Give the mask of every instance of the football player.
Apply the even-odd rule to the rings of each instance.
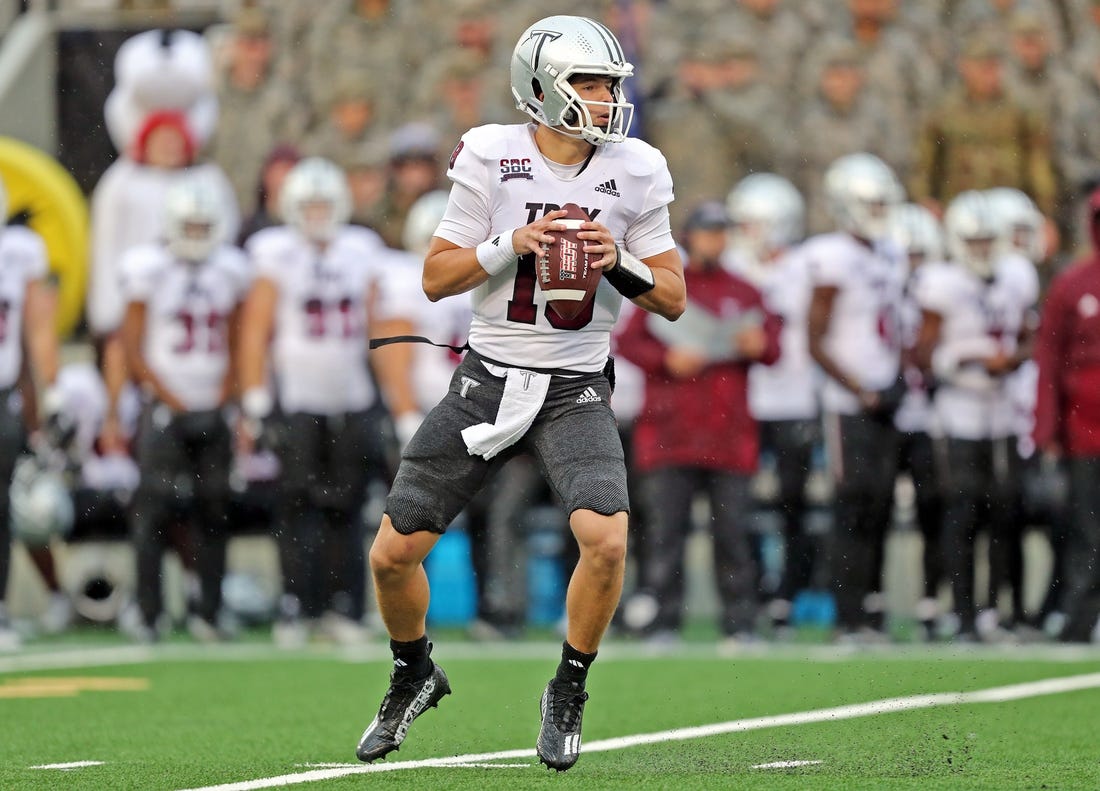
[[[836,598],[838,635],[842,639],[880,641],[882,624],[881,565],[894,481],[898,439],[892,416],[900,399],[897,390],[900,366],[899,310],[909,266],[886,239],[891,208],[901,200],[903,189],[890,167],[872,154],[858,153],[841,157],[830,165],[824,176],[825,194],[838,231],[812,237],[804,246],[813,285],[808,321],[810,355],[826,376],[821,395],[827,447],[835,481],[833,591]]]
[[[242,409],[254,435],[271,441],[282,467],[273,509],[285,590],[273,635],[280,646],[303,644],[313,626],[321,626],[339,641],[362,641],[366,586],[366,558],[360,513],[371,476],[386,477],[384,423],[387,418],[368,364],[367,341],[375,315],[376,291],[386,280],[375,276],[377,262],[384,257],[382,241],[372,230],[348,225],[351,200],[344,173],[331,161],[315,157],[302,160],[289,172],[280,196],[284,225],[258,231],[246,244],[256,275],[246,303],[242,331],[241,360]],[[409,388],[388,388],[403,401],[392,404],[397,415],[415,412]],[[392,360],[383,351],[372,358],[376,365]],[[380,381],[390,382],[385,366],[377,366]],[[267,383],[269,367],[274,387]]]
[[[198,174],[173,185],[164,196],[165,242],[129,249],[121,263],[126,311],[121,334],[128,367],[145,398],[134,452],[142,474],[130,508],[130,527],[137,558],[137,599],[143,622],[135,627],[137,638],[151,642],[159,637],[162,608],[161,561],[168,527],[181,511],[192,517],[195,564],[199,580],[199,602],[188,618],[188,628],[196,639],[208,641],[223,637],[218,625],[227,536],[226,506],[229,492],[231,433],[222,410],[234,394],[232,358],[240,303],[248,285],[249,267],[241,251],[225,243],[227,207],[217,184]]]
[[[807,316],[812,292],[806,258],[799,253],[805,221],[805,202],[796,187],[786,179],[773,173],[756,173],[738,181],[726,199],[731,222],[730,243],[724,265],[760,289],[770,310],[783,317],[779,359],[770,366],[753,366],[749,372],[749,406],[759,425],[762,450],[772,453],[779,483],[778,506],[782,518],[785,544],[783,573],[773,599],[768,605],[768,614],[780,629],[789,621],[791,601],[797,592],[810,587],[815,556],[812,540],[805,532],[806,484],[812,468],[813,451],[820,439],[817,396],[817,373],[808,351]]]
[[[537,751],[541,761],[560,771],[573,766],[579,754],[587,672],[618,602],[623,580],[627,526],[626,468],[613,414],[607,375],[610,333],[623,298],[675,320],[685,308],[684,276],[667,217],[673,185],[662,154],[628,134],[633,108],[623,93],[623,81],[634,72],[611,31],[584,17],[554,16],[542,19],[520,35],[511,60],[511,88],[516,103],[535,123],[476,127],[465,134],[451,156],[447,172],[453,183],[449,204],[424,263],[423,285],[430,300],[473,291],[474,314],[467,353],[443,400],[428,416],[407,446],[370,554],[379,608],[391,640],[394,665],[390,688],[356,748],[359,759],[371,762],[400,747],[411,721],[451,691],[445,672],[431,659],[425,621],[429,592],[422,562],[458,512],[514,452],[532,452],[566,509],[581,554],[567,592],[567,633],[559,669],[543,693]],[[604,275],[594,296],[574,319],[564,319],[549,307],[537,284],[536,262],[569,201],[583,207],[590,218],[579,233]]]
[[[943,579],[940,535],[942,530],[942,500],[936,475],[932,434],[935,429],[927,378],[915,359],[915,349],[921,322],[921,311],[914,298],[925,264],[942,262],[944,255],[942,226],[929,209],[914,203],[904,203],[896,208],[891,219],[890,236],[907,257],[910,271],[903,299],[901,316],[903,371],[907,388],[894,420],[899,433],[899,472],[907,472],[914,488],[916,524],[922,535],[923,596],[916,604],[916,614],[927,638],[933,637],[940,614],[939,589]]]
[[[42,392],[43,417],[48,420],[57,409],[55,383],[58,367],[58,348],[54,325],[54,301],[47,281],[48,263],[46,248],[41,238],[27,227],[2,224],[0,228],[0,650],[12,650],[20,647],[20,637],[10,624],[5,603],[11,556],[9,493],[15,461],[25,442],[27,424],[21,411],[19,393],[22,389],[22,403],[29,407],[37,401],[37,393]],[[0,179],[0,221],[6,223],[8,215],[7,191]],[[31,376],[20,376],[23,370],[28,370]]]
[[[1006,383],[1010,375],[1030,356],[1034,329],[1029,318],[1038,298],[1039,280],[1033,263],[1004,249],[1004,227],[986,193],[966,190],[950,202],[943,221],[949,262],[925,265],[914,292],[923,315],[917,343],[917,361],[935,377],[934,412],[946,445],[939,477],[944,491],[944,571],[952,586],[953,614],[943,620],[942,636],[960,639],[989,638],[1000,635],[995,614],[996,601],[990,601],[991,622],[978,632],[974,591],[974,539],[979,528],[989,528],[992,557],[999,541],[1018,539],[1016,502],[1019,496],[1021,462],[1015,446],[1017,424],[1013,400]]]

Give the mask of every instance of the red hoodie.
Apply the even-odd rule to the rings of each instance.
[[[644,405],[634,427],[633,444],[636,470],[643,472],[666,466],[688,466],[750,474],[757,469],[759,446],[756,423],[749,411],[747,400],[749,361],[733,361],[711,364],[693,378],[674,379],[663,366],[668,347],[648,332],[649,313],[639,310],[632,316],[618,337],[617,354],[638,366],[646,375]],[[720,268],[695,269],[688,265],[685,271],[688,300],[716,314],[723,304],[732,300],[739,311],[757,310],[763,317],[768,346],[759,362],[770,364],[779,358],[780,319],[766,310],[759,290],[746,281]]]
[[[1058,273],[1052,281],[1045,301],[1035,346],[1035,356],[1039,371],[1034,440],[1040,449],[1058,442],[1069,457],[1100,457],[1100,188],[1091,194],[1089,205],[1090,230],[1094,245],[1094,253]]]

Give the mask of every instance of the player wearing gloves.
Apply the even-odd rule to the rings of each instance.
[[[522,450],[534,454],[567,513],[581,553],[567,592],[567,633],[559,671],[543,692],[537,750],[541,761],[558,770],[569,769],[579,757],[587,672],[620,597],[624,569],[628,507],[623,452],[609,400],[608,360],[610,333],[625,294],[643,308],[675,320],[685,308],[685,290],[681,264],[669,226],[667,206],[673,198],[671,178],[661,153],[627,134],[633,107],[624,98],[623,81],[634,73],[615,37],[601,24],[582,17],[554,16],[539,21],[522,34],[512,56],[511,85],[517,107],[535,119],[533,124],[476,127],[465,134],[451,156],[447,172],[453,183],[449,204],[424,263],[423,285],[433,301],[472,290],[474,312],[467,354],[442,401],[428,416],[405,450],[370,557],[380,611],[391,639],[394,663],[390,687],[356,750],[360,760],[373,761],[400,747],[411,722],[451,690],[446,675],[431,659],[425,621],[430,591],[422,562],[454,517],[512,454]],[[572,320],[552,311],[536,284],[536,265],[568,203],[577,203],[589,216],[579,235],[605,275],[593,298]]]
[[[374,306],[384,279],[374,277],[383,242],[373,231],[348,225],[350,197],[344,173],[329,160],[307,157],[290,170],[280,196],[285,225],[265,229],[249,239],[247,247],[256,275],[242,318],[241,363],[242,410],[254,436],[272,442],[281,466],[274,513],[284,587],[274,637],[281,646],[301,645],[313,625],[321,626],[341,643],[363,640],[366,564],[360,513],[370,477],[386,477],[383,429],[386,416],[368,366],[367,339],[375,319]],[[376,372],[384,385],[391,377],[380,367]],[[375,363],[386,361],[385,354],[371,355]]]
[[[212,641],[221,638],[217,625],[225,563],[231,439],[223,408],[233,395],[233,354],[239,306],[248,284],[248,264],[240,251],[225,244],[225,209],[223,195],[212,182],[199,174],[174,185],[165,195],[165,243],[131,248],[120,262],[126,310],[121,336],[128,367],[145,396],[134,452],[142,475],[131,505],[130,528],[137,555],[137,597],[142,619],[137,635],[142,640],[157,640],[162,606],[161,561],[167,530],[180,508],[192,516],[195,566],[199,577],[200,594],[196,612],[191,613],[187,625],[195,638]]]

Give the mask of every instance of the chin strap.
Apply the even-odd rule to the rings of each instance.
[[[603,275],[606,281],[624,296],[633,299],[651,290],[655,287],[654,275],[650,267],[620,246],[616,246],[617,254],[616,264],[609,270],[605,269]]]

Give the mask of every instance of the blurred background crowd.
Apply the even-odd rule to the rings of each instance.
[[[365,338],[414,333],[460,345],[469,304],[430,305],[419,291],[417,265],[443,207],[447,160],[464,131],[482,123],[517,123],[506,67],[519,32],[548,12],[598,16],[616,33],[636,71],[627,88],[636,108],[632,132],[664,152],[676,187],[671,217],[689,267],[689,298],[728,288],[740,306],[732,347],[715,356],[699,339],[716,333],[712,317],[696,316],[670,334],[627,312],[616,340],[620,371],[615,406],[634,468],[632,582],[617,621],[620,630],[660,644],[678,639],[696,596],[690,574],[709,573],[720,636],[735,647],[811,625],[846,641],[1091,639],[1088,612],[1100,527],[1066,490],[1089,488],[1091,452],[1051,430],[1037,444],[1035,334],[1050,281],[1092,246],[1090,197],[1100,175],[1100,1],[1075,0],[562,0],[551,7],[527,2],[63,0],[4,4],[5,48],[36,18],[59,27],[54,156],[91,206],[87,249],[61,263],[26,239],[13,241],[25,272],[23,366],[0,384],[21,425],[0,433],[12,477],[12,525],[37,573],[14,573],[0,628],[9,646],[36,629],[59,632],[78,619],[115,624],[139,641],[163,638],[174,613],[198,640],[227,639],[236,620],[274,623],[277,643],[367,640],[370,617],[363,554],[400,447],[445,388],[456,354],[432,347],[366,349]],[[433,554],[434,618],[494,638],[557,622],[570,555],[565,522],[531,459],[514,459]],[[224,306],[182,276],[178,299],[209,311],[208,367],[235,384],[184,398],[173,390],[173,362],[158,361],[156,302],[177,287],[164,253],[222,267]],[[859,299],[858,275],[837,272],[835,236],[873,242],[872,269],[900,254],[905,276],[871,290],[898,320],[886,380],[872,390],[846,381],[842,359],[882,326],[837,330]],[[996,366],[983,351],[978,384],[934,363],[960,310],[910,273],[944,258],[966,273],[961,285],[937,270],[940,293],[1010,294],[995,322],[987,304],[976,336],[1011,335]],[[321,250],[316,277],[346,291],[305,303],[317,325],[299,325],[286,305],[309,290],[278,267]],[[18,149],[0,150],[10,224],[38,227]],[[1000,425],[952,426],[951,389],[980,392],[984,409],[1011,413]],[[326,363],[286,338],[326,335],[341,320],[343,345]],[[161,552],[171,546],[179,563],[180,608],[161,601]],[[309,401],[335,366],[348,400]],[[136,549],[123,555],[71,549],[107,540]],[[913,410],[883,405],[898,376]],[[707,569],[692,554],[699,527],[708,528]],[[236,251],[187,243],[205,228]],[[169,436],[178,457],[167,459],[148,438]],[[60,334],[29,319],[57,311]],[[275,567],[274,588],[244,572]],[[887,207],[888,221],[863,214],[872,203]],[[826,393],[839,382],[855,406]],[[267,389],[273,403],[240,398]],[[49,594],[20,596],[17,583]],[[1048,341],[1049,364],[1065,363]],[[9,569],[0,563],[0,602]]]

